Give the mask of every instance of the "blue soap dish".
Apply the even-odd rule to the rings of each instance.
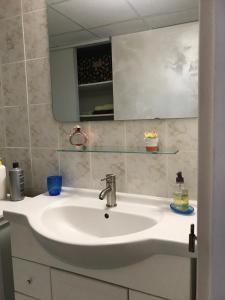
[[[184,211],[182,211],[176,208],[176,207],[173,202],[172,204],[171,202],[170,206],[171,210],[178,214],[185,215],[191,215],[194,211],[194,207],[193,207],[189,205],[188,209]]]

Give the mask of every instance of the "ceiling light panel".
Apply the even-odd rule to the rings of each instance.
[[[186,23],[199,20],[198,19],[198,14],[196,10],[195,9],[191,10],[176,13],[160,15],[156,16],[152,16],[146,17],[144,19],[147,24],[148,24],[149,28],[159,28],[169,26]]]
[[[53,9],[52,10],[49,6],[48,11],[48,23],[50,36],[51,35],[59,34],[72,31],[79,31],[83,28],[73,22],[69,19],[64,16]]]
[[[90,30],[97,35],[102,38],[104,38],[117,35],[132,33],[142,31],[149,29],[148,28],[144,23],[142,20],[136,19],[137,20],[132,20],[120,23],[113,24],[97,28]]]
[[[53,5],[58,11],[70,18],[74,20],[81,25],[86,28],[90,28],[97,27],[114,23],[131,19],[135,19],[138,17],[135,12],[128,3],[124,0],[94,0],[96,1],[90,0],[70,0],[65,2]]]
[[[81,43],[88,42],[95,40],[96,40],[96,36],[85,30],[84,31],[74,32],[72,32],[60,35],[50,37],[50,47],[54,47],[70,45],[76,45]]]
[[[141,16],[145,16],[157,14],[161,14],[174,13],[180,11],[188,10],[193,9],[195,8],[197,11],[199,4],[198,0],[128,0],[134,7],[136,10]]]

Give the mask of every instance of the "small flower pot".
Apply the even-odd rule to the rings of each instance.
[[[158,137],[156,138],[145,138],[146,148],[147,151],[152,152],[157,152],[159,149],[159,139]]]

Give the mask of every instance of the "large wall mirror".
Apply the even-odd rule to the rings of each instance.
[[[48,15],[53,111],[55,119],[62,122],[100,120],[130,120],[164,118],[189,118],[198,116],[198,41],[199,37],[198,26],[198,0],[63,0],[47,0],[48,6]]]

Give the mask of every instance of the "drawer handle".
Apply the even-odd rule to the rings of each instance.
[[[32,284],[33,279],[31,278],[27,279],[26,281],[29,285]]]

